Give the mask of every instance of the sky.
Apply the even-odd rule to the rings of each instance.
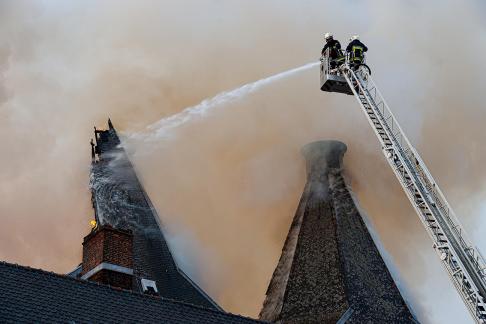
[[[486,252],[484,206],[486,174],[482,165],[486,152],[481,139],[486,112],[482,98],[486,75],[480,56],[486,50],[484,6],[480,1],[309,1],[271,0],[93,1],[0,1],[0,138],[0,198],[0,259],[63,273],[75,267],[81,261],[81,243],[93,217],[89,190],[90,144],[93,126],[104,127],[109,116],[118,130],[141,179],[159,213],[170,244],[181,267],[229,312],[257,316],[305,182],[305,166],[299,148],[316,139],[338,139],[349,145],[344,160],[346,178],[357,199],[385,259],[409,306],[422,323],[455,323],[470,320],[431,247],[432,244],[382,156],[378,143],[354,97],[320,92],[318,67],[275,78],[228,100],[217,101],[207,110],[172,128],[163,120],[220,93],[318,60],[325,32],[332,32],[343,44],[356,33],[369,48],[368,62],[379,87],[408,136],[422,156],[475,244]]]

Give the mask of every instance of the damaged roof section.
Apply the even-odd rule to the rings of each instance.
[[[99,130],[95,128],[95,140],[92,144],[92,163],[90,179],[93,206],[97,223],[102,226],[107,225],[117,228],[130,230],[133,234],[133,266],[136,279],[133,285],[134,290],[140,290],[142,286],[140,282],[142,278],[155,281],[160,296],[213,309],[220,309],[218,305],[201,289],[177,266],[163,233],[164,229],[157,213],[139,180],[136,173],[121,144],[117,133],[110,119],[107,130]]]

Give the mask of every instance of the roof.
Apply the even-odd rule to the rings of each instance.
[[[119,289],[50,272],[12,264],[0,261],[0,322],[5,323],[33,322],[40,323],[188,323],[258,323],[258,321],[240,316],[209,309],[160,297],[156,297]]]
[[[98,160],[94,158],[91,170],[91,183],[92,199],[96,217],[99,224],[108,224],[117,228],[127,228],[133,231],[134,238],[133,243],[134,269],[142,277],[156,281],[158,290],[161,296],[168,298],[199,305],[208,308],[220,309],[218,305],[188,277],[183,272],[177,265],[173,257],[169,246],[163,234],[163,224],[159,224],[159,217],[137,176],[137,175],[123,148],[113,124],[109,121],[108,130],[96,130],[96,152]]]
[[[343,155],[346,150],[346,145],[338,141],[318,141],[306,145],[302,150],[307,162],[307,182],[282,251],[281,257],[270,282],[260,317],[266,320],[299,323],[416,323],[413,318],[381,256],[366,226],[341,173]]]

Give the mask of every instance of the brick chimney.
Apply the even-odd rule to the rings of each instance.
[[[133,236],[130,230],[126,230],[116,229],[108,225],[103,225],[96,228],[83,239],[83,260],[82,265],[81,278],[125,289],[132,290],[133,274]]]

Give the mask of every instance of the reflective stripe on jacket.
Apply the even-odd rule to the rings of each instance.
[[[365,53],[368,49],[363,43],[358,40],[352,40],[348,45],[346,49],[347,52],[350,53],[350,59],[353,61],[362,61],[364,56],[364,51]]]
[[[360,61],[363,59],[364,53],[364,48],[361,46],[352,46],[351,51],[351,59],[354,61]]]

